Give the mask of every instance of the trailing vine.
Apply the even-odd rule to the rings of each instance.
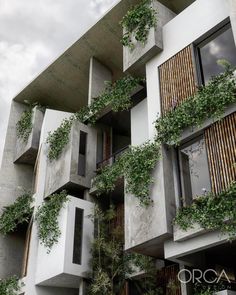
[[[68,119],[64,119],[60,126],[53,133],[49,133],[47,140],[49,147],[48,158],[51,160],[57,159],[60,155],[64,148],[69,142],[69,136],[73,122],[77,120],[83,123],[87,123],[94,124],[98,118],[99,112],[101,112],[105,107],[110,106],[112,111],[117,112],[126,110],[130,108],[132,104],[131,98],[130,96],[133,90],[135,90],[139,84],[143,82],[143,79],[139,78],[135,78],[131,76],[126,76],[113,83],[106,82],[106,87],[103,93],[97,98],[88,106],[83,107],[82,109],[73,115]]]
[[[12,204],[8,206],[4,207],[3,211],[0,217],[0,233],[4,235],[14,231],[17,227],[19,225],[29,221],[31,217],[33,210],[31,206],[31,204],[33,200],[32,195],[27,193],[24,193],[24,194],[17,198],[15,202]]]
[[[130,10],[127,13],[123,18],[121,22],[121,24],[125,32],[121,41],[124,47],[125,46],[129,47],[130,49],[134,49],[134,45],[132,41],[132,36],[134,36],[135,40],[142,43],[143,44],[145,44],[147,40],[149,31],[150,29],[151,28],[156,26],[157,20],[156,11],[152,8],[150,0],[144,0],[139,3],[139,4],[135,6]]]
[[[16,125],[17,137],[21,139],[25,142],[27,141],[32,130],[33,126],[32,122],[33,114],[33,108],[31,105],[30,108],[24,111],[21,116],[19,121],[18,121]]]
[[[220,230],[222,234],[227,234],[230,239],[235,238],[236,234],[236,194],[236,182],[233,182],[231,186],[227,190],[222,192],[218,195],[215,195],[211,192],[204,196],[196,198],[191,206],[181,208],[178,212],[173,222],[181,227],[180,228],[186,231],[187,230],[197,223],[201,225],[204,229],[211,230]]]
[[[46,200],[44,202],[38,209],[36,213],[35,218],[37,222],[38,230],[38,237],[40,241],[41,244],[48,248],[48,253],[50,252],[54,244],[57,243],[61,233],[58,223],[58,216],[65,203],[68,201],[67,193],[66,191],[62,191],[62,192],[55,194],[52,195]]]
[[[184,129],[190,126],[195,127],[201,126],[204,121],[209,118],[217,120],[222,116],[227,106],[236,102],[236,84],[234,74],[234,68],[228,66],[224,73],[218,75],[212,78],[207,85],[199,88],[195,96],[190,97],[173,110],[169,112],[164,116],[157,119],[155,126],[157,131],[156,139],[158,142],[165,143],[172,145],[178,145],[180,141],[180,136]]]
[[[97,194],[100,195],[103,193],[108,193],[114,190],[116,183],[118,179],[124,176],[126,181],[126,192],[132,194],[138,198],[141,205],[148,206],[151,202],[149,195],[150,184],[153,182],[153,177],[152,179],[151,173],[160,157],[160,147],[157,143],[152,143],[148,141],[140,146],[135,147],[131,147],[120,156],[112,166],[105,166],[95,178],[93,182],[93,186],[97,188]]]
[[[18,277],[14,276],[11,277],[6,279],[0,279],[0,295],[17,295],[20,290],[21,286],[20,286]]]

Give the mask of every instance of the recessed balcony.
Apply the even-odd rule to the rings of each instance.
[[[45,192],[45,197],[46,197],[62,189],[65,189],[69,192],[75,192],[82,191],[85,189],[90,188],[91,183],[91,179],[94,177],[96,168],[96,155],[97,133],[96,129],[87,126],[79,122],[73,123],[69,139],[69,142],[58,159],[52,161],[48,160],[47,167],[46,175]]]
[[[80,279],[84,278],[88,278],[91,271],[90,267],[91,253],[90,251],[94,233],[94,226],[93,222],[89,216],[93,214],[93,210],[94,206],[92,202],[87,201],[70,196],[69,195],[69,200],[66,205],[61,211],[59,217],[59,225],[61,232],[58,243],[53,246],[50,253],[47,253],[47,249],[43,245],[39,245],[38,252],[38,257],[36,275],[36,284],[44,286],[59,287],[78,288],[80,283]]]
[[[33,108],[32,113],[33,111],[32,120],[32,129],[27,140],[22,139],[17,137],[16,144],[15,160],[14,163],[21,164],[25,164],[34,165],[37,156],[39,145],[41,129],[43,121],[44,115],[40,108],[36,106],[36,107]]]

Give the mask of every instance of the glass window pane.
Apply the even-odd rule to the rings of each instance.
[[[181,149],[180,153],[181,161],[181,165],[182,181],[183,189],[185,200],[194,198],[194,197],[203,195],[207,192],[211,191],[211,187],[209,171],[205,143],[203,138],[200,139],[185,147]]]
[[[83,227],[83,209],[77,208],[76,207],[75,218],[75,223],[74,234],[74,238],[73,257],[73,263],[76,264],[81,264],[82,250],[82,245]]]
[[[236,66],[236,49],[234,41],[233,33],[231,28],[230,28],[203,46],[200,45],[200,52],[202,65],[203,77],[204,82],[207,83],[212,75],[216,75],[223,72],[223,68],[216,63],[220,59],[224,59],[231,63],[232,65]]]

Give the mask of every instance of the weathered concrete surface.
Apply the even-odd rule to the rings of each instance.
[[[16,102],[13,102],[11,108],[4,151],[3,154],[2,164],[0,172],[0,211],[5,206],[12,204],[21,193],[22,195],[23,189],[31,190],[33,178],[33,167],[26,165],[17,165],[13,163],[14,159],[16,143],[16,122],[20,119],[21,113],[25,110],[26,106]],[[18,235],[11,234],[4,237],[0,234],[0,279],[11,275],[20,275],[21,271],[24,245],[24,239]]]
[[[157,24],[155,28],[151,28],[149,32],[147,42],[144,44],[136,41],[133,36],[132,41],[134,44],[134,48],[135,49],[131,50],[126,46],[123,47],[123,70],[125,71],[129,70],[134,71],[143,65],[153,57],[157,54],[163,50],[163,41],[162,30],[163,26],[167,23],[173,18],[175,17],[175,13],[159,2],[160,1],[153,0],[151,5],[155,10],[157,14]]]
[[[40,108],[36,106],[33,110],[32,123],[33,127],[31,132],[27,141],[25,141],[19,138],[17,138],[16,142],[15,163],[30,164],[34,166],[37,155],[39,146],[40,134],[43,121],[43,113],[40,109]]]
[[[91,104],[94,98],[97,98],[103,92],[105,88],[105,83],[103,83],[107,81],[111,82],[112,80],[112,71],[100,62],[94,57],[91,57],[90,61],[89,78],[89,89],[88,100],[88,104]]]
[[[91,179],[95,176],[96,164],[96,158],[97,150],[96,152],[97,140],[97,132],[95,128],[90,127],[78,122],[75,122],[72,127],[70,138],[69,142],[58,159],[51,162],[48,160],[46,176],[45,197],[46,197],[60,189],[65,188],[69,189],[80,188],[83,190],[86,188],[90,188],[91,184]],[[85,169],[85,176],[78,175],[78,168],[81,163],[79,157],[80,130],[87,133],[86,158]]]

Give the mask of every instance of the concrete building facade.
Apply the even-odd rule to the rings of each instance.
[[[5,279],[16,274],[24,283],[19,294],[24,295],[79,295],[85,294],[92,275],[91,262],[92,256],[91,251],[93,240],[96,235],[91,217],[97,197],[92,183],[100,167],[108,165],[129,146],[138,146],[156,137],[155,120],[178,108],[179,104],[197,92],[200,85],[207,85],[211,76],[220,74],[223,70],[216,61],[223,58],[236,67],[236,0],[153,0],[152,5],[157,11],[157,28],[151,28],[146,44],[136,44],[133,51],[119,43],[123,33],[120,21],[132,6],[138,4],[138,0],[120,0],[92,27],[74,44],[13,99],[7,132],[0,175],[0,210],[14,203],[24,190],[31,191],[34,197],[32,221],[6,236],[0,235],[0,278]],[[230,290],[223,290],[213,294],[236,294],[236,244],[217,230],[206,230],[196,223],[192,228],[184,230],[172,222],[178,210],[195,202],[196,197],[210,191],[223,191],[218,185],[225,186],[236,180],[236,103],[227,105],[220,122],[210,117],[199,127],[190,126],[181,133],[179,147],[161,144],[161,156],[152,173],[154,181],[150,188],[151,206],[143,207],[135,196],[125,191],[125,179],[121,180],[109,197],[117,208],[122,208],[121,218],[124,234],[124,251],[138,253],[155,258],[157,267],[157,281],[163,281],[163,274],[167,278],[164,284],[165,295],[194,294],[192,281],[184,282],[178,279],[179,272],[185,270],[191,273],[193,269],[207,270],[212,269],[219,275],[223,269],[230,280]],[[98,98],[105,89],[106,81],[114,82],[128,74],[143,78],[147,81],[131,94],[133,104],[128,110],[114,113],[108,105],[99,114],[96,124],[73,122],[67,144],[57,159],[48,160],[49,145],[47,141],[49,131],[53,133],[63,121]],[[61,210],[58,219],[60,234],[58,240],[49,253],[39,241],[37,223],[34,217],[38,207],[48,200],[50,195],[67,190],[69,201]],[[29,108],[26,100],[47,108],[43,111],[37,106],[33,108],[32,129],[26,142],[18,139],[16,126],[24,111]],[[126,288],[119,294],[132,295],[144,294],[133,286],[133,280],[127,278]],[[177,287],[170,290],[168,282],[175,281]],[[106,202],[107,195],[98,198],[100,203]],[[80,235],[76,230],[80,227]]]

